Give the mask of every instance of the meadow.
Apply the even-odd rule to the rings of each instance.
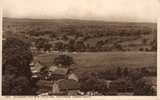
[[[151,67],[155,69],[156,69],[157,63],[157,56],[156,52],[96,52],[96,53],[91,52],[67,53],[59,53],[54,52],[56,53],[41,54],[34,57],[35,62],[36,61],[39,61],[43,63],[44,65],[49,66],[53,65],[54,58],[58,56],[60,54],[65,54],[70,56],[73,57],[75,63],[73,66],[77,68],[79,69],[77,70],[83,70],[83,68],[86,72],[88,70],[91,71],[96,70],[96,71],[100,70],[104,70],[110,68],[123,67],[134,68]]]

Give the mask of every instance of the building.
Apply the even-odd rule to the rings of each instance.
[[[52,87],[54,82],[52,81],[43,80],[39,80],[36,84],[36,86],[37,86],[39,90],[38,89],[37,94],[40,94],[52,91]]]
[[[39,61],[37,62],[33,62],[29,65],[31,65],[31,69],[32,73],[39,73],[40,72],[43,67],[44,69],[44,67]]]
[[[69,71],[69,69],[67,68],[57,68],[51,67],[53,68],[49,68],[49,70],[48,70],[52,80],[54,80],[65,79],[66,78]]]
[[[45,67],[39,62],[33,62],[29,65],[31,66],[32,78],[39,78],[40,76],[40,74],[41,70]]]
[[[76,74],[72,73],[68,75],[68,79],[72,79],[78,82],[79,80],[79,79]]]
[[[55,82],[54,82],[52,90],[53,94],[55,94],[56,96],[56,94],[71,95],[78,95],[80,87],[80,85],[77,81],[70,79],[62,79],[60,80],[59,80]]]

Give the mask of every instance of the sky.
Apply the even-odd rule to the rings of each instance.
[[[77,19],[92,20],[96,20],[117,21],[122,21],[143,22],[156,22],[158,17],[159,19],[160,17],[160,0],[4,0],[2,1],[3,11],[3,16],[5,17],[26,18],[50,19],[61,18]]]

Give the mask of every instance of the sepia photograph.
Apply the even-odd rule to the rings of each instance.
[[[81,97],[90,96],[157,96],[157,24],[157,20],[160,15],[160,0],[3,0],[2,31],[2,76],[1,85],[2,89],[1,92],[2,96],[83,96]]]

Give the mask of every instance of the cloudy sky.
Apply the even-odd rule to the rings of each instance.
[[[160,0],[4,0],[2,1],[3,11],[3,16],[6,17],[27,18],[64,18],[85,19],[98,20],[117,21],[129,21],[152,22],[156,22],[156,21],[159,16],[160,19]]]

